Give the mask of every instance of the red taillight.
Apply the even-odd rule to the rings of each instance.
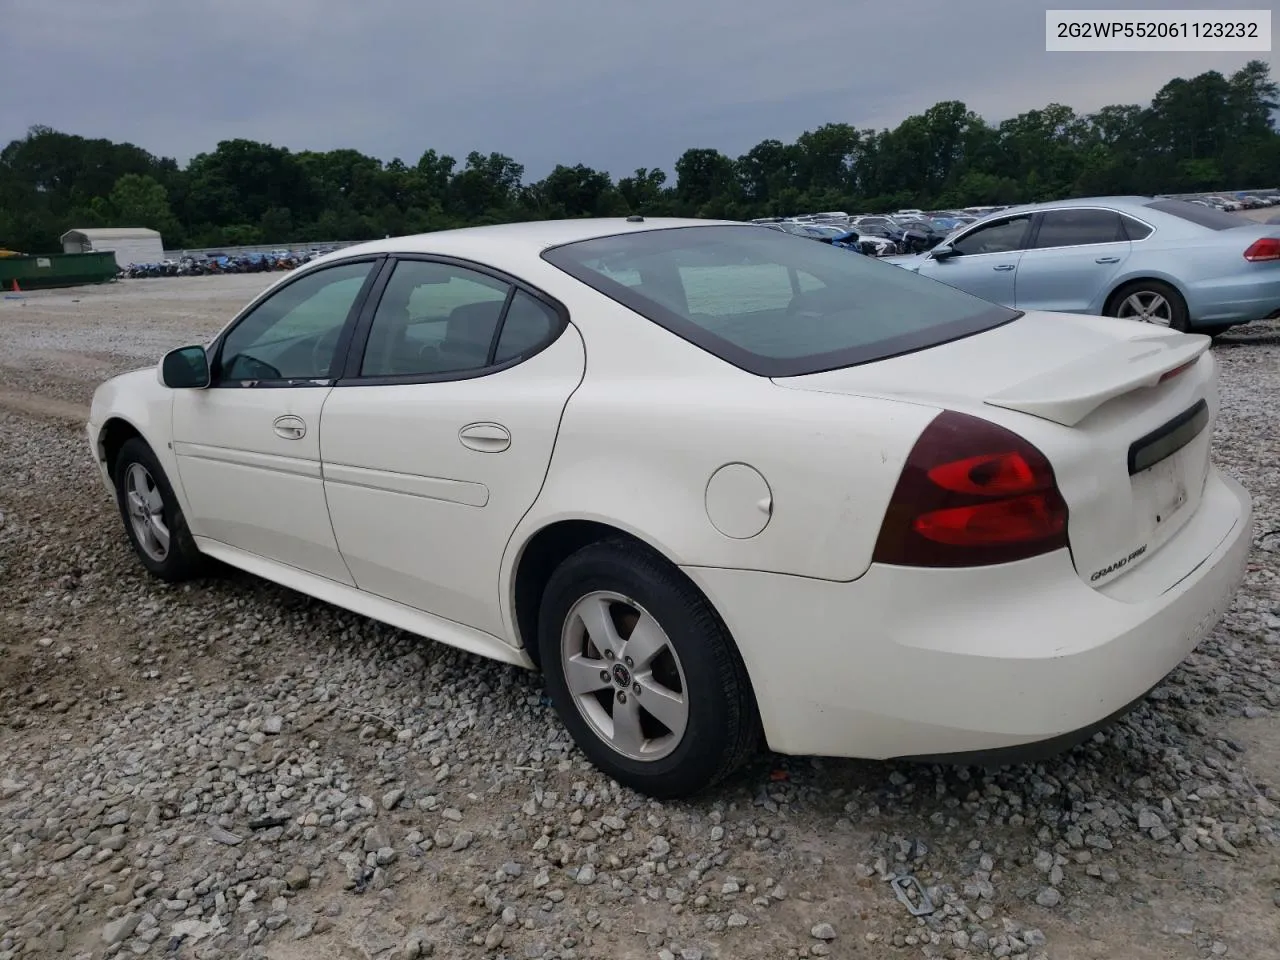
[[[909,455],[885,516],[873,557],[876,562],[900,565],[935,567],[967,567],[1016,561],[1067,547],[1067,509],[1047,458],[1030,442],[987,420],[946,410],[925,429]]]
[[[1269,237],[1256,240],[1244,253],[1244,258],[1248,261],[1254,262],[1280,260],[1280,238]]]
[[[1159,383],[1164,383],[1176,377],[1192,367],[1198,362],[1198,357],[1197,360],[1193,360],[1172,369],[1162,374],[1159,379]]]

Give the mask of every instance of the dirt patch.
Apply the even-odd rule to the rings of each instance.
[[[89,406],[69,402],[35,394],[0,387],[0,407],[13,412],[43,419],[49,419],[83,424],[87,420],[89,413]]]

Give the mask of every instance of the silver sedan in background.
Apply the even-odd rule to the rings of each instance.
[[[1180,330],[1217,335],[1235,325],[1280,316],[1280,227],[1176,199],[1141,197],[1107,197],[1060,201],[1005,210],[960,229],[930,251],[911,257],[891,258],[891,262],[983,298],[1018,309],[1105,315],[1144,321]]]

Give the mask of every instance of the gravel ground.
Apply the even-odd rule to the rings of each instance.
[[[235,572],[174,589],[143,576],[89,461],[80,427],[93,386],[105,376],[155,361],[165,348],[205,339],[269,277],[142,280],[0,301],[0,895],[0,960],[16,957],[593,958],[1003,957],[1146,960],[1201,957],[1274,958],[1280,911],[1280,439],[1280,325],[1257,324],[1217,344],[1224,402],[1215,458],[1255,494],[1255,551],[1246,582],[1225,621],[1140,709],[1088,743],[1046,764],[987,770],[768,757],[696,803],[656,804],[605,781],[569,743],[531,675],[431,644]],[[919,878],[936,909],[913,918],[884,878],[898,872]]]

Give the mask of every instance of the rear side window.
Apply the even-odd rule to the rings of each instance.
[[[1179,200],[1163,199],[1149,202],[1145,205],[1150,208],[1215,231],[1235,228],[1251,224],[1251,220],[1214,208]]]
[[[1114,211],[1093,209],[1064,209],[1045,212],[1042,216],[1034,246],[1039,249],[1110,243],[1124,240],[1119,214]]]
[[[360,372],[360,377],[425,376],[480,369],[487,365],[491,343],[501,318],[510,285],[470,270],[449,264],[419,261],[399,261],[374,314]]]
[[[535,352],[552,338],[559,324],[559,318],[550,307],[523,291],[517,290],[514,295],[503,323],[494,358],[494,363],[501,364],[520,356]]]
[[[716,225],[640,231],[567,244],[543,252],[544,259],[617,302],[726,361],[760,376],[796,376],[885,358],[988,330],[1021,314],[904,269],[822,243],[798,243],[795,238],[749,226]]]
[[[1138,241],[1150,236],[1153,231],[1152,227],[1129,216],[1121,215],[1122,225],[1127,239],[1131,241]]]

